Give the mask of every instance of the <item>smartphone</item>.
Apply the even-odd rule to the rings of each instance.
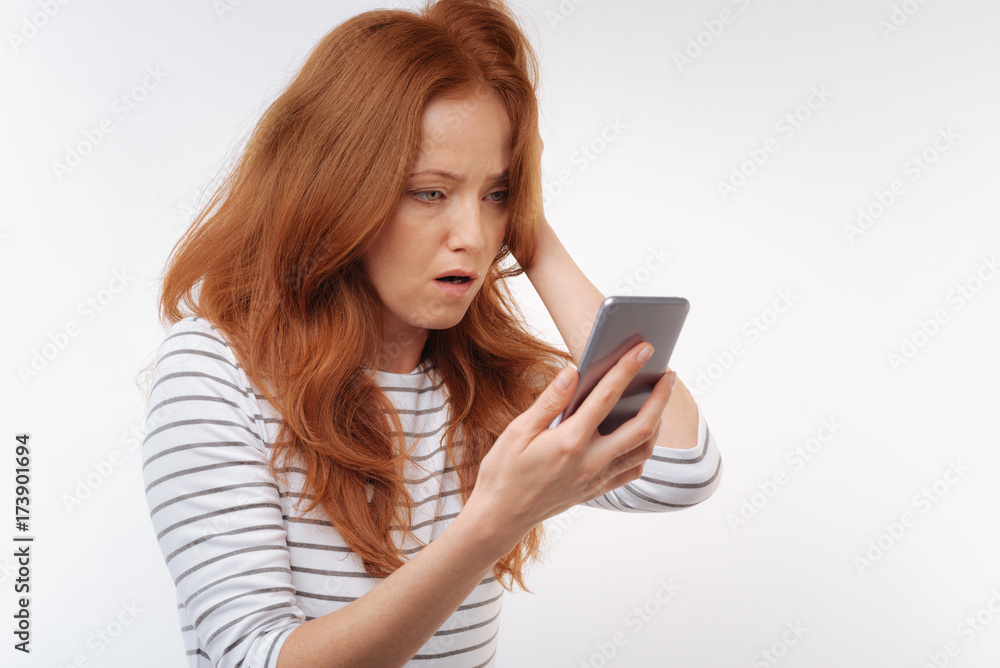
[[[607,435],[636,415],[656,384],[665,372],[690,306],[687,299],[678,297],[627,296],[610,296],[602,303],[580,361],[578,386],[568,406],[549,426],[554,427],[574,413],[602,378],[626,352],[645,340],[654,346],[654,353],[626,388],[617,404],[598,427],[598,434]]]

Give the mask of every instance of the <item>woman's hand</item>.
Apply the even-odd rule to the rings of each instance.
[[[660,379],[637,415],[608,435],[601,436],[596,430],[653,351],[649,343],[641,343],[626,353],[602,379],[574,414],[552,430],[547,427],[569,403],[578,381],[578,373],[570,367],[563,369],[529,409],[512,421],[482,461],[474,490],[465,509],[482,515],[482,526],[490,527],[490,545],[500,557],[507,553],[536,524],[575,505],[602,495],[638,478],[658,436],[660,420],[670,396],[669,373]]]

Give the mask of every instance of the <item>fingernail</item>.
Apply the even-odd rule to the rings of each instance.
[[[651,356],[653,352],[653,346],[647,344],[639,353],[637,358],[640,363],[645,363]]]
[[[668,378],[668,383],[671,389],[673,389],[675,385],[677,380],[677,376],[675,372],[670,372],[670,374]]]
[[[574,367],[571,365],[562,369],[557,376],[555,383],[557,388],[561,390],[566,390],[570,386],[571,380],[571,374],[569,370]]]

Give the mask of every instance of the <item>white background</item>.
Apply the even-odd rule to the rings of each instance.
[[[1000,149],[1000,4],[983,0],[896,1],[878,0],[830,2],[775,0],[639,2],[522,0],[515,5],[540,56],[547,216],[584,271],[608,295],[633,282],[638,294],[684,295],[693,306],[671,365],[696,395],[726,460],[722,487],[704,504],[676,514],[634,516],[587,509],[559,519],[547,559],[530,574],[534,594],[507,596],[498,658],[500,666],[809,666],[923,666],[937,652],[938,665],[993,666],[1000,653],[1000,547],[995,514],[1000,504],[998,439],[1000,294],[997,186]],[[146,406],[136,380],[163,336],[155,313],[160,271],[210,184],[264,110],[329,28],[378,2],[6,1],[0,14],[0,106],[4,363],[0,503],[11,522],[0,533],[0,665],[181,666],[183,659],[172,584],[148,522],[137,451]],[[13,437],[31,433],[31,655],[14,649]],[[557,335],[529,284],[517,283],[529,320],[548,338]],[[76,149],[87,154],[61,178],[55,166]],[[849,236],[861,207],[879,215]],[[104,118],[113,131],[86,146]],[[99,639],[125,623],[110,645]],[[808,462],[793,454],[812,445]]]

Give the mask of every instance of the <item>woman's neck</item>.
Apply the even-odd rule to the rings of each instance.
[[[423,358],[423,352],[428,336],[428,329],[403,329],[391,332],[387,332],[377,362],[378,369],[385,372],[405,374],[412,373],[420,363]]]

